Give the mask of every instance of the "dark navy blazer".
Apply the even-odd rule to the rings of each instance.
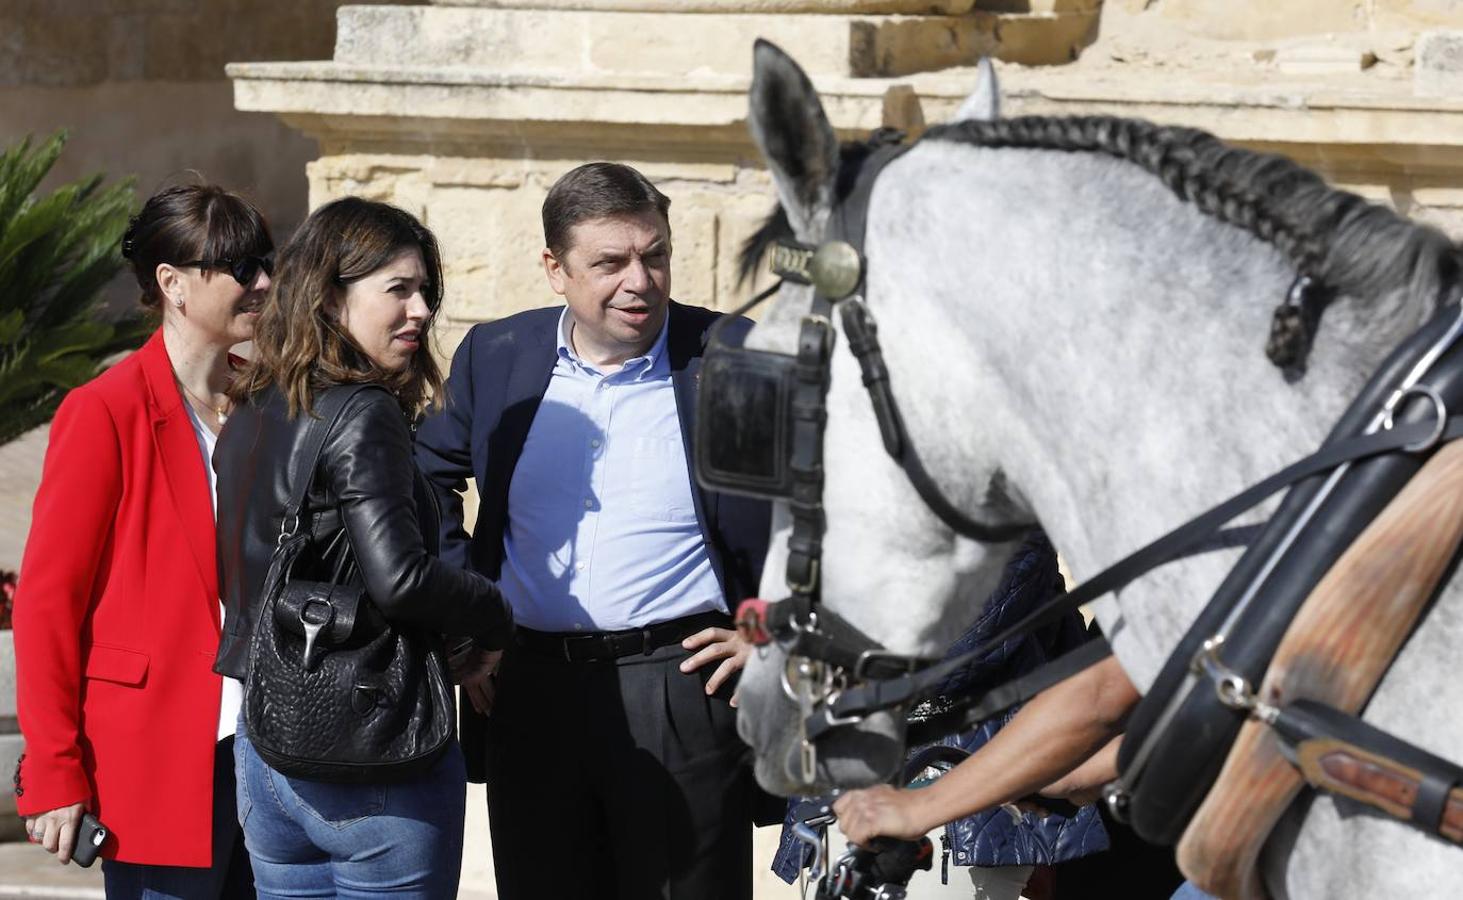
[[[510,481],[557,359],[557,331],[563,309],[562,305],[532,310],[472,327],[455,353],[447,385],[445,408],[422,421],[417,433],[416,461],[437,493],[442,511],[441,557],[446,561],[471,568],[495,580],[500,577]],[[713,570],[721,584],[730,609],[757,592],[770,530],[770,505],[764,501],[706,491],[693,484],[693,500]],[[710,328],[722,314],[672,302],[669,307],[667,344],[674,390],[689,469],[694,470],[692,444],[700,366]],[[470,780],[481,781],[485,719],[464,704],[461,734]],[[471,538],[465,529],[461,496],[469,477],[475,479],[480,503]],[[740,336],[752,327],[749,320],[727,323],[731,338]]]

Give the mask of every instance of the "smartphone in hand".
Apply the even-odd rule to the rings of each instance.
[[[82,867],[90,867],[95,861],[109,834],[108,829],[89,811],[83,815],[76,839],[76,845],[71,857],[71,861]]]

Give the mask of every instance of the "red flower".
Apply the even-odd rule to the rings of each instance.
[[[0,569],[0,630],[12,629],[12,618],[14,599],[17,590],[18,576],[15,572]]]

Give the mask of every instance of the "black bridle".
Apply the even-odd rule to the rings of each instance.
[[[820,602],[822,542],[826,524],[823,506],[823,446],[834,339],[833,315],[836,310],[872,403],[885,451],[899,465],[928,509],[956,534],[985,543],[1008,543],[1032,530],[1034,522],[985,522],[964,513],[936,484],[911,439],[891,387],[874,320],[861,295],[867,275],[863,249],[869,197],[880,172],[909,148],[897,132],[877,131],[853,169],[839,172],[846,188],[830,215],[825,241],[816,247],[787,239],[773,247],[772,270],[781,279],[718,323],[712,331],[703,372],[702,398],[715,398],[719,380],[735,366],[775,380],[782,407],[770,414],[780,425],[769,438],[785,465],[754,477],[718,466],[710,449],[726,437],[717,431],[718,416],[704,404],[698,419],[697,477],[706,488],[785,499],[792,519],[785,576],[790,597],[774,605],[749,600],[739,611],[740,628],[756,642],[775,638],[795,661],[784,676],[784,688],[810,712],[854,683],[906,675],[934,664],[936,660],[891,653]],[[813,288],[812,305],[800,324],[795,357],[727,345],[722,329],[773,296],[787,281]],[[805,780],[811,781],[816,758],[810,737],[802,743]]]
[[[862,296],[867,270],[863,249],[869,198],[878,174],[909,147],[878,135],[851,178],[831,213],[825,242],[815,247],[794,241],[780,242],[773,253],[773,271],[782,279],[714,326],[703,369],[696,455],[697,478],[705,488],[786,500],[793,520],[785,577],[790,596],[782,601],[747,600],[738,608],[738,627],[753,644],[777,643],[788,656],[782,687],[801,709],[803,782],[815,781],[817,740],[834,728],[854,724],[877,712],[907,707],[937,691],[951,675],[1010,640],[1030,634],[1165,563],[1210,548],[1226,523],[1294,483],[1352,462],[1396,451],[1423,453],[1463,435],[1463,417],[1450,417],[1439,403],[1435,417],[1335,441],[1249,488],[1112,565],[1072,591],[1049,599],[977,648],[944,661],[891,652],[820,602],[822,540],[826,523],[823,508],[823,440],[834,337],[832,317],[836,309],[875,413],[885,450],[897,462],[929,510],[957,535],[988,544],[1004,544],[1024,535],[1035,523],[983,522],[959,510],[932,479],[910,437],[892,391],[874,320]],[[909,741],[921,743],[964,730],[1099,662],[1112,652],[1105,640],[1096,640],[991,691],[948,699],[910,728]],[[716,413],[735,406],[746,414],[745,396],[728,388],[733,373],[754,370],[774,382],[762,395],[778,398],[776,410],[759,410],[747,422],[775,419],[769,438],[774,472],[738,473],[715,455],[729,425]],[[726,344],[722,328],[775,294],[785,281],[813,287],[813,305],[800,324],[796,357]],[[1388,400],[1388,411],[1424,391],[1404,383]],[[1225,672],[1211,665],[1204,672],[1219,683]]]

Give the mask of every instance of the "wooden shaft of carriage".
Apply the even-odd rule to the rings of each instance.
[[[1285,634],[1258,693],[1261,700],[1277,707],[1304,698],[1353,714],[1364,705],[1417,622],[1463,539],[1463,440],[1443,446],[1353,543],[1311,593]],[[1305,783],[1303,775],[1281,755],[1278,739],[1268,727],[1252,719],[1244,724],[1219,777],[1178,844],[1180,869],[1200,887],[1225,899],[1256,900],[1265,896],[1258,869],[1260,852],[1274,825]]]

